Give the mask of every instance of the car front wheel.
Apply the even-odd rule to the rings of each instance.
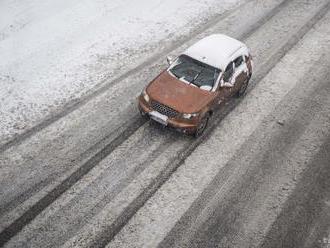
[[[205,130],[208,124],[209,120],[209,116],[207,116],[203,118],[198,125],[195,133],[194,136],[197,137],[201,136]]]

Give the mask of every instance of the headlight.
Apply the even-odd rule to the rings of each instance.
[[[194,117],[198,116],[198,113],[193,113],[189,114],[183,114],[183,118],[188,119],[190,119]]]
[[[144,89],[142,93],[143,97],[147,103],[148,101],[149,103],[150,98],[146,91],[146,89]]]

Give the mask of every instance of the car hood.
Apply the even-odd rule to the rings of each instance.
[[[185,83],[179,80],[172,76],[166,71],[164,71],[156,78],[151,82],[147,88],[147,92],[152,99],[170,107],[181,113],[194,113],[198,112],[214,97],[214,93],[207,91],[201,89]]]

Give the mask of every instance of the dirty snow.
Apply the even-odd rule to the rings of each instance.
[[[59,0],[55,1],[47,0],[42,1],[30,0],[23,1],[13,0],[3,0],[0,4],[0,146],[15,135],[20,133],[38,123],[51,113],[61,110],[64,104],[91,92],[104,83],[104,79],[110,80],[114,76],[127,70],[161,49],[165,41],[171,41],[188,34],[196,27],[213,16],[233,7],[244,0],[179,0],[158,1],[152,0],[142,0],[138,1],[120,0],[107,1],[103,0]]]

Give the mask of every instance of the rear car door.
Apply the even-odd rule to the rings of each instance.
[[[236,58],[234,61],[234,71],[233,78],[234,90],[233,88],[234,93],[238,91],[240,91],[239,90],[244,82],[248,79],[248,75],[249,71],[243,55],[241,55],[237,57]]]

